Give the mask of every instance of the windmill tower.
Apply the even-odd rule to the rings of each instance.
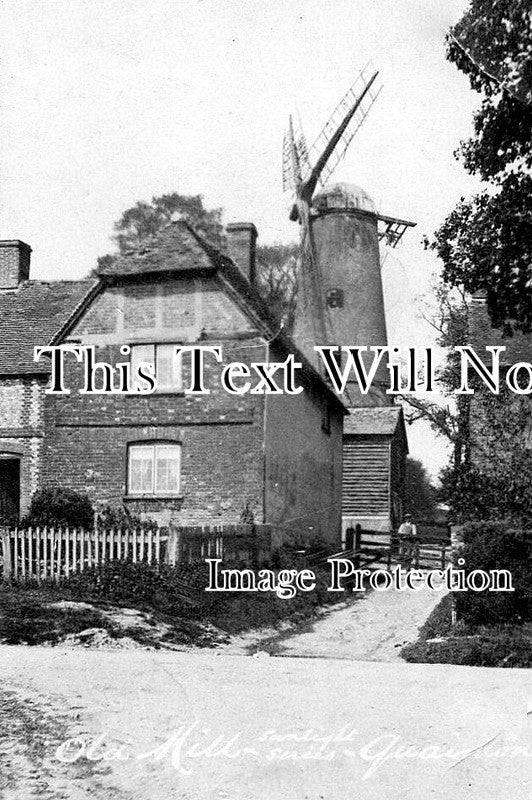
[[[298,279],[298,295],[294,339],[311,363],[318,365],[313,345],[388,346],[379,250],[380,240],[395,248],[408,228],[416,223],[381,215],[366,192],[356,185],[330,182],[331,177],[380,92],[377,82],[378,72],[367,65],[341,100],[312,146],[308,148],[303,134],[290,118],[283,145],[283,188],[292,192],[293,202],[290,218],[300,223],[301,251]],[[351,411],[344,424],[344,479],[343,508],[344,530],[357,524],[367,529],[391,530],[396,527],[402,512],[406,437],[400,408],[392,405],[388,394],[389,376],[384,359],[368,394],[363,395],[355,381],[350,382],[343,398]],[[364,358],[367,369],[374,355],[369,350]]]
[[[387,345],[387,337],[380,264],[379,241],[385,239],[387,244],[396,247],[406,229],[415,223],[379,214],[373,202],[364,190],[354,184],[330,183],[331,177],[380,92],[376,85],[378,74],[369,64],[360,74],[340,102],[310,149],[301,131],[296,131],[292,117],[283,144],[283,188],[292,192],[294,199],[290,219],[299,221],[301,234],[301,255],[298,279],[298,306],[294,338],[311,362],[317,364],[313,345]],[[366,396],[361,395],[355,383],[350,383],[345,398],[351,406],[376,406],[389,404],[389,397],[385,393],[388,383],[388,372],[383,361],[373,383],[373,390]],[[365,357],[367,366],[373,355],[369,352]]]

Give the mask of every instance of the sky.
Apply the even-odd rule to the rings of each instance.
[[[464,0],[152,0],[1,0],[0,13],[3,47],[0,59],[0,96],[3,134],[0,149],[0,239],[20,238],[32,246],[32,278],[40,279],[82,278],[95,266],[97,257],[113,250],[112,226],[126,208],[161,193],[202,194],[206,207],[223,207],[225,221],[253,221],[263,244],[298,240],[298,227],[287,218],[290,201],[281,187],[281,146],[289,112],[298,113],[308,142],[312,142],[362,67],[372,59],[384,88],[333,177],[363,186],[383,213],[418,222],[396,250],[382,252],[389,343],[402,347],[433,344],[433,331],[420,317],[421,306],[439,266],[435,256],[422,248],[422,237],[433,233],[461,196],[471,195],[478,186],[452,155],[460,141],[472,133],[472,114],[480,103],[464,75],[444,59],[444,31],[460,17],[467,4]],[[445,460],[445,446],[423,425],[409,428],[410,451],[435,475]]]

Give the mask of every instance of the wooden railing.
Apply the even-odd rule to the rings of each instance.
[[[370,531],[358,528],[353,530],[353,534],[346,543],[346,549],[333,554],[316,553],[307,558],[310,566],[318,565],[331,558],[347,558],[353,561],[354,566],[358,569],[369,568],[383,568],[390,569],[392,564],[402,563],[405,568],[428,569],[444,569],[450,564],[451,547],[449,543],[434,541],[424,541],[421,536],[412,541],[412,548],[403,547],[398,537],[390,532]]]

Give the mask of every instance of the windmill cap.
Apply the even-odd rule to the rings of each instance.
[[[313,201],[313,207],[319,210],[341,208],[356,209],[376,214],[377,210],[374,202],[364,189],[357,185],[348,183],[336,183],[327,186],[315,195]]]

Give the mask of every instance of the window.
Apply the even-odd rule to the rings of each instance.
[[[178,496],[180,489],[180,456],[181,446],[177,444],[138,444],[129,446],[128,473],[128,494],[133,495],[164,496]]]
[[[137,367],[141,364],[149,364],[151,374],[155,374],[157,382],[157,392],[182,392],[181,359],[175,353],[176,344],[148,344],[146,345],[135,345],[131,347],[131,365],[133,377],[136,373]]]
[[[343,308],[344,302],[344,293],[342,289],[339,288],[335,288],[328,291],[326,297],[327,302],[327,306],[331,308]]]

